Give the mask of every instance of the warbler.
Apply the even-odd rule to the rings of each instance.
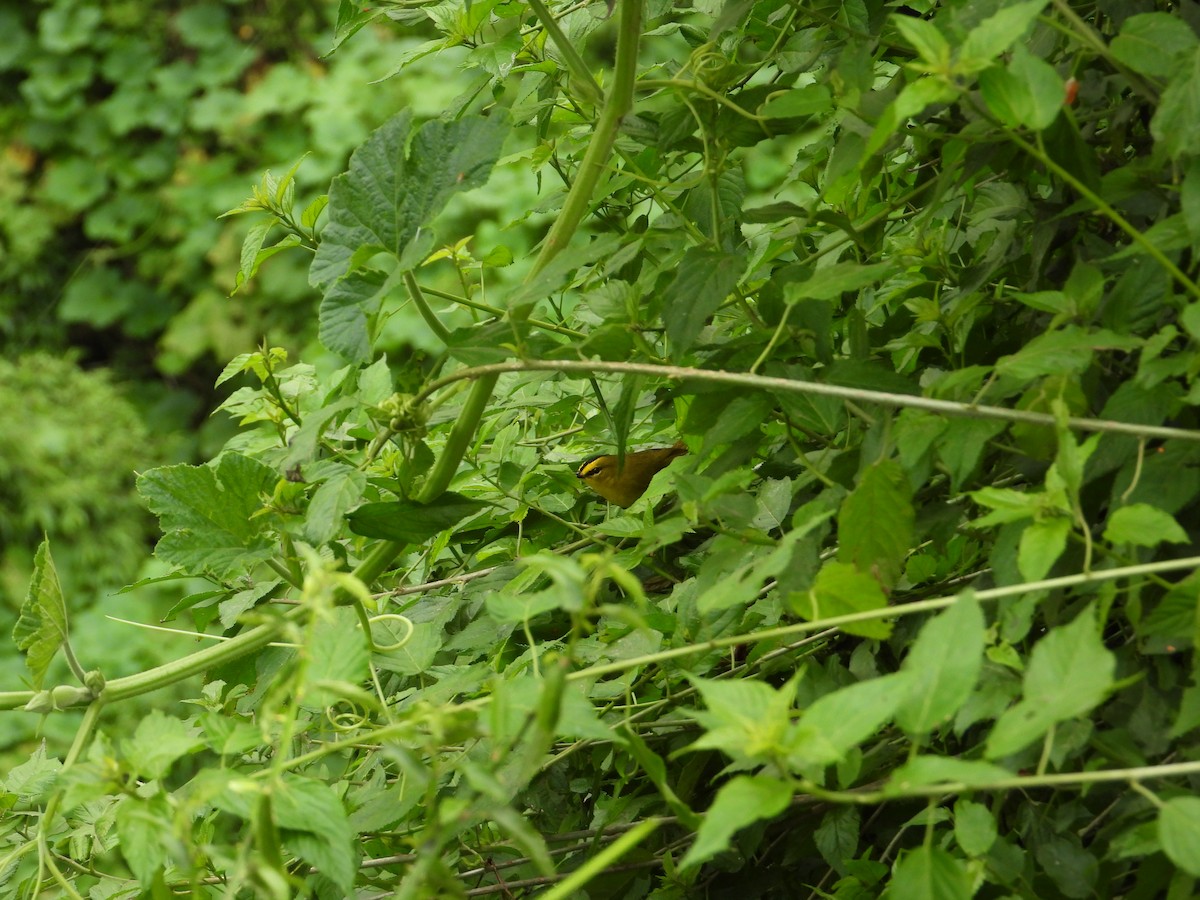
[[[674,459],[689,452],[681,440],[670,447],[651,448],[625,454],[623,464],[618,467],[618,458],[614,455],[601,455],[590,458],[581,465],[575,475],[603,498],[623,508],[628,508],[644,494],[654,476]]]

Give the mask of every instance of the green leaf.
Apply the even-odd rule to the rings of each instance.
[[[971,856],[981,856],[989,851],[998,836],[998,828],[995,818],[986,805],[960,797],[954,807],[954,825],[955,839],[964,852]]]
[[[1173,76],[1161,96],[1159,105],[1150,123],[1151,132],[1156,141],[1173,161],[1200,154],[1200,46],[1187,53],[1184,63],[1176,67]]]
[[[968,73],[984,69],[1006,52],[1025,34],[1050,0],[1026,0],[1028,1],[1001,5],[996,13],[984,19],[969,32],[959,48],[957,69]]]
[[[318,546],[332,539],[341,529],[343,517],[361,501],[367,482],[365,474],[356,470],[346,470],[335,473],[317,487],[312,496],[305,514],[304,534],[307,540]]]
[[[47,671],[57,651],[68,638],[67,612],[56,570],[50,552],[48,539],[43,538],[34,556],[34,569],[26,596],[12,634],[17,649],[24,652],[32,686],[36,690],[40,690]]]
[[[1033,517],[1044,508],[1043,495],[1005,488],[987,487],[967,493],[975,502],[993,511],[973,522],[976,527],[988,527]]]
[[[165,842],[174,831],[165,799],[160,793],[146,800],[132,793],[122,796],[115,814],[116,835],[121,852],[134,875],[143,886],[151,885],[157,876],[161,875],[167,856]]]
[[[755,822],[773,818],[783,812],[791,801],[792,789],[789,782],[764,775],[752,776],[739,775],[733,778],[720,788],[697,833],[695,841],[679,865],[683,870],[701,864],[729,847],[731,837],[738,831]]]
[[[1181,55],[1196,48],[1198,39],[1191,27],[1177,16],[1162,12],[1149,12],[1130,16],[1122,23],[1120,33],[1110,42],[1109,49],[1120,62],[1136,72],[1154,78],[1167,79]]]
[[[844,687],[818,698],[804,713],[789,737],[789,761],[795,766],[822,765],[839,761],[849,750],[876,733],[881,726],[891,718],[912,682],[911,673],[897,672]]]
[[[949,421],[936,446],[936,456],[945,465],[951,476],[951,483],[954,490],[959,490],[973,475],[986,448],[991,440],[1005,429],[1005,424],[996,420],[959,418]]]
[[[973,894],[971,880],[964,863],[940,848],[922,845],[905,854],[896,867],[886,895],[889,900],[969,900]]]
[[[132,737],[122,740],[123,754],[133,769],[148,780],[159,780],[166,776],[174,762],[184,756],[194,753],[203,746],[203,741],[197,728],[165,714],[158,710],[151,710],[149,714],[141,718]]]
[[[405,268],[413,268],[425,253],[407,259],[420,232],[430,224],[454,193],[482,186],[487,180],[510,126],[500,111],[488,117],[468,116],[454,120],[430,120],[411,133],[411,111],[404,111],[383,123],[352,155],[348,172],[333,179],[326,211],[328,220],[308,277],[313,287],[328,287],[370,257],[372,251],[388,253]]]
[[[842,875],[846,874],[846,862],[853,860],[857,852],[859,842],[861,818],[858,808],[852,805],[831,808],[822,818],[821,823],[813,833],[813,839],[823,859],[836,871]]]
[[[689,747],[695,750],[709,748],[718,749],[737,760],[765,760],[775,757],[782,751],[785,735],[789,727],[789,714],[795,694],[796,680],[790,681],[778,690],[758,681],[744,680],[729,682],[692,677],[692,681],[704,700],[707,709],[690,711],[691,715],[705,728],[705,733]]]
[[[1155,546],[1160,543],[1189,543],[1188,535],[1173,516],[1153,506],[1143,503],[1136,503],[1116,509],[1110,516],[1104,532],[1105,540],[1115,543],[1124,543],[1139,546]]]
[[[1080,375],[1090,366],[1095,352],[1102,350],[1131,350],[1139,347],[1142,341],[1133,337],[1118,335],[1110,331],[1088,331],[1075,326],[1069,326],[1061,330],[1033,337],[1019,352],[1001,357],[996,364],[997,373],[1024,381],[1046,375]]]
[[[1030,523],[1021,533],[1018,554],[1018,568],[1025,581],[1036,581],[1045,577],[1065,550],[1067,541],[1071,531],[1071,521],[1065,517],[1052,517]]]
[[[423,542],[485,508],[490,504],[447,491],[426,505],[413,500],[385,501],[363,504],[347,516],[352,532],[363,536],[413,544]]]
[[[354,875],[357,869],[357,857],[354,851],[353,836],[343,804],[330,785],[316,780],[290,775],[284,777],[272,794],[272,808],[278,826],[289,831],[311,834],[316,839],[296,841],[297,835],[285,836],[285,842],[292,846],[307,861],[316,866],[346,894],[353,893]]]
[[[815,115],[832,110],[832,95],[829,88],[822,84],[810,84],[802,87],[789,90],[771,98],[759,108],[758,115],[768,118],[786,118]]]
[[[788,598],[796,612],[810,622],[870,610],[883,609],[888,606],[887,598],[876,578],[858,571],[853,565],[830,561],[822,567],[809,591],[792,595]],[[891,635],[892,623],[881,618],[840,625],[844,632],[865,637],[883,639]]]
[[[736,287],[745,269],[746,260],[743,256],[700,247],[692,247],[684,255],[674,279],[665,290],[662,317],[668,339],[677,353],[684,353],[692,346],[707,320]]]
[[[1115,656],[1104,646],[1099,634],[1093,608],[1088,606],[1070,624],[1053,629],[1034,646],[1024,675],[1023,699],[999,718],[988,738],[986,756],[991,759],[1007,756],[1020,750],[1039,738],[1055,723],[1086,714],[1103,701],[1111,687],[1116,664]]]
[[[339,684],[356,686],[368,679],[369,673],[369,657],[365,639],[357,617],[350,608],[337,609],[331,617],[316,624],[306,651],[309,663],[304,672],[306,685],[310,688],[303,698],[308,707],[320,708],[335,703],[341,695],[336,688],[320,687],[322,683],[335,686]]]
[[[1158,835],[1164,852],[1171,861],[1191,875],[1200,877],[1200,797],[1176,797],[1164,803],[1158,816]]]
[[[855,263],[836,263],[815,271],[811,278],[802,282],[790,282],[784,286],[783,293],[786,302],[793,303],[806,298],[825,300],[839,299],[843,293],[858,291],[883,280],[895,271],[895,266],[889,263],[862,265]]]
[[[363,364],[371,359],[372,326],[385,294],[386,277],[382,272],[372,269],[360,269],[344,276],[326,290],[319,306],[318,318],[320,342],[328,349],[340,355],[349,362]]]
[[[838,561],[855,565],[859,571],[873,573],[885,587],[892,587],[903,570],[903,561],[911,548],[915,521],[911,489],[904,469],[897,460],[883,460],[867,468],[862,474],[856,487],[843,503],[838,518]]]
[[[274,471],[249,457],[227,452],[213,465],[201,466],[177,465],[152,469],[138,478],[137,487],[151,511],[157,515],[165,533],[156,548],[156,554],[166,562],[193,571],[209,571],[220,577],[243,572],[247,567],[271,557],[273,550],[261,519],[257,515],[279,480]]]
[[[981,608],[973,593],[967,591],[951,606],[923,626],[900,669],[912,675],[909,692],[901,701],[896,712],[896,723],[911,735],[924,735],[953,718],[973,691],[981,670],[985,645],[985,624]]]
[[[934,22],[918,18],[905,16],[895,16],[890,19],[901,35],[917,52],[925,64],[933,68],[947,68],[950,58],[950,44]]]

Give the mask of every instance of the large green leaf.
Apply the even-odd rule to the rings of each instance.
[[[909,691],[897,708],[896,719],[899,725],[912,735],[924,735],[953,718],[974,689],[982,666],[985,643],[985,625],[981,607],[972,592],[961,595],[955,604],[924,625],[904,661],[902,669],[912,675]]]
[[[273,551],[263,518],[256,515],[263,507],[279,479],[272,469],[248,457],[235,453],[225,453],[214,465],[200,466],[178,465],[152,469],[138,478],[137,487],[149,507],[159,518],[165,533],[157,545],[156,554],[168,563],[196,572],[206,571],[224,577],[270,557]]]
[[[509,127],[506,118],[499,112],[487,117],[469,116],[450,121],[432,120],[413,130],[411,112],[405,110],[382,124],[352,156],[348,172],[335,178],[329,191],[328,220],[308,277],[313,286],[329,289],[335,281],[364,264],[374,253],[388,253],[405,268],[418,265],[429,248],[415,242],[454,193],[482,186],[489,176]]]
[[[738,254],[731,254],[695,246],[685,253],[674,279],[665,290],[663,318],[667,336],[677,353],[686,352],[696,340],[708,317],[712,315],[738,284],[746,265],[746,259]]]
[[[911,547],[915,518],[907,475],[898,461],[884,460],[866,469],[862,474],[856,487],[843,503],[838,517],[839,561],[856,565],[859,571],[873,573],[885,587],[892,587],[902,570],[904,560]]]
[[[446,492],[426,505],[413,500],[384,501],[365,504],[348,514],[347,519],[353,532],[362,536],[406,543],[420,543],[487,507],[487,503],[450,492]]]
[[[50,552],[49,541],[43,538],[34,556],[34,569],[18,619],[13,629],[13,638],[18,650],[24,651],[32,685],[36,690],[41,688],[46,673],[56,653],[68,636],[67,612],[58,578]]]
[[[1024,678],[1023,700],[1000,716],[988,738],[986,752],[988,758],[997,759],[1014,753],[1041,737],[1052,725],[1087,713],[1104,700],[1112,684],[1117,659],[1104,645],[1099,634],[1093,608],[1088,606],[1070,624],[1053,629],[1034,646]]]

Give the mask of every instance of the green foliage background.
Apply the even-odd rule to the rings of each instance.
[[[173,890],[200,896],[890,897],[1191,897],[1200,871],[1196,535],[1200,202],[1197,14],[1191,5],[1050,2],[637,4],[556,7],[490,2],[339,8],[339,56],[416,27],[424,41],[393,45],[382,83],[354,95],[378,123],[321,197],[303,187],[322,159],[277,165],[233,212],[246,237],[220,276],[247,296],[289,270],[321,345],[242,351],[219,376],[240,429],[207,464],[174,463],[143,472],[137,489],[162,528],[155,559],[187,590],[160,616],[224,640],[128,675],[65,639],[72,603],[44,546],[15,633],[33,689],[0,693],[6,716],[83,709],[70,746],[40,748],[5,778],[0,879],[17,893],[114,896]],[[572,475],[581,458],[680,438],[690,449],[626,512],[593,501]],[[371,102],[438,58],[461,65],[441,117]],[[191,696],[122,727],[130,701],[188,687]]]

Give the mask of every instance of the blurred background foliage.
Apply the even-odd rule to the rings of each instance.
[[[218,367],[268,334],[279,345],[300,346],[312,335],[305,257],[279,258],[230,301],[241,241],[248,223],[217,218],[242,200],[265,168],[285,169],[307,154],[298,178],[301,190],[320,193],[374,126],[403,106],[429,116],[448,102],[454,54],[425,58],[403,78],[363,89],[388,73],[397,54],[419,39],[419,28],[400,38],[386,29],[368,29],[328,60],[335,5],[303,2],[93,3],[59,0],[0,9],[0,125],[8,139],[0,158],[0,200],[7,212],[0,223],[0,340],[6,356],[34,349],[80,348],[85,366],[108,365],[136,385],[134,400],[171,424],[194,422],[208,413],[207,395]]]
[[[148,585],[118,597],[111,591],[137,578],[162,574],[150,559],[153,531],[133,488],[135,474],[162,462],[207,458],[226,441],[234,423],[209,414],[221,401],[212,386],[225,362],[263,340],[336,364],[315,342],[314,294],[307,284],[308,256],[280,254],[231,297],[247,219],[218,217],[242,201],[265,169],[286,170],[303,157],[296,184],[310,199],[323,191],[374,127],[402,107],[426,117],[439,113],[461,87],[451,75],[468,52],[453,50],[419,60],[402,77],[369,86],[393,70],[397,56],[422,42],[422,26],[366,28],[330,57],[337,4],[282,0],[179,2],[59,0],[0,6],[0,235],[0,629],[9,634],[29,579],[34,548],[48,534],[72,609],[90,609],[72,630],[124,651],[114,664],[130,673],[185,651],[160,635],[112,622],[103,613],[155,622],[186,585]],[[8,717],[0,734],[0,747],[34,735],[39,725],[29,717]],[[5,640],[0,665],[10,687],[22,682],[16,650]],[[74,716],[46,724],[51,732],[72,733]],[[444,262],[440,268],[449,288],[459,283],[456,267]],[[391,331],[396,346],[408,342],[400,315]]]

